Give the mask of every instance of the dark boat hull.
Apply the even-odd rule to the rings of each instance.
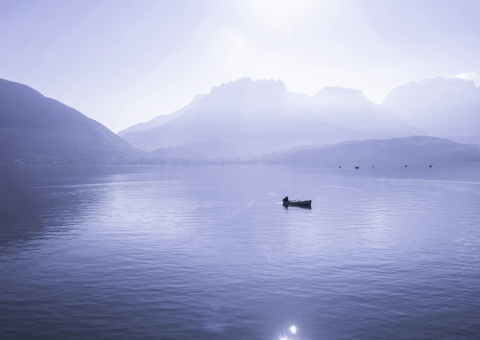
[[[292,206],[311,206],[311,200],[302,201],[298,200],[290,200],[288,201],[283,201],[284,206],[285,205]]]

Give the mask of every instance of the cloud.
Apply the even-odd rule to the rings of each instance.
[[[478,74],[474,72],[469,72],[471,73],[462,73],[455,76],[455,78],[459,78],[467,81],[474,80],[472,81],[480,80],[479,78],[479,74]]]

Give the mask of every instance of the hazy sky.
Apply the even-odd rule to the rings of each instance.
[[[70,0],[0,0],[0,77],[25,84],[78,110],[116,132],[131,125],[182,108],[197,94],[210,92],[211,87],[246,76],[256,79],[282,79],[289,90],[313,95],[325,86],[338,86],[359,89],[374,102],[380,103],[391,89],[409,82],[438,76],[451,77],[460,75],[480,82],[480,1],[406,0],[243,0],[239,1],[217,0],[172,1],[148,0]]]

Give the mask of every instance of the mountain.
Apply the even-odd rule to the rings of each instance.
[[[447,79],[447,78],[438,77],[433,79],[425,79],[419,82],[412,82],[394,89],[388,94],[382,103],[382,106],[390,109],[401,118],[416,127],[423,130],[428,133],[445,135],[466,134],[470,133],[468,124],[473,120],[479,120],[480,116],[479,112],[480,104],[480,88],[475,87],[475,82],[456,78]],[[449,126],[453,121],[457,121],[455,131],[448,131]]]
[[[381,106],[373,103],[367,98],[363,94],[360,90],[348,89],[337,87],[326,87],[317,93],[313,98],[315,110],[328,122],[354,130],[366,131],[371,133],[376,131],[390,134],[391,135],[406,135],[415,131],[403,121]]]
[[[149,153],[149,156],[162,159],[170,157],[177,157],[184,158],[197,157],[201,159],[205,159],[221,157],[228,157],[232,155],[245,154],[245,149],[241,145],[218,141],[216,140],[208,140],[200,142],[167,147],[165,148],[159,148]]]
[[[161,126],[178,117],[184,113],[197,104],[200,100],[207,95],[197,95],[190,103],[181,109],[169,114],[157,116],[145,123],[139,123],[117,133],[119,136],[123,137],[128,134],[136,132],[150,129]]]
[[[370,140],[344,142],[330,145],[312,146],[307,146],[269,154],[263,157],[263,162],[274,163],[324,163],[337,164],[371,162],[426,162],[424,163],[447,161],[480,161],[480,146],[476,145],[462,144],[436,137],[420,136],[414,136],[410,137],[381,140],[376,139]]]
[[[139,150],[135,148],[101,124],[85,116],[78,111],[55,100],[44,96],[35,90],[25,85],[5,80],[0,78],[0,165],[41,165],[64,164],[100,164],[121,163],[125,158],[139,153]]]
[[[146,130],[122,134],[124,138],[132,144],[146,150],[214,141],[230,144],[235,149],[244,154],[258,154],[274,150],[309,144],[329,143],[353,139],[372,138],[384,138],[409,135],[415,130],[393,115],[386,109],[369,101],[360,91],[340,88],[325,88],[314,96],[309,96],[288,91],[282,81],[266,80],[253,81],[248,77],[212,88],[209,94],[202,98],[194,105],[185,110],[181,115],[160,126]],[[200,146],[195,150],[203,151]]]
[[[449,107],[451,111],[449,115],[442,120],[425,125],[426,130],[433,134],[441,136],[459,136],[470,137],[475,136],[480,137],[480,98],[477,100],[459,104]]]

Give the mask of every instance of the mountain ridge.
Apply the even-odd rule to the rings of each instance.
[[[78,111],[56,100],[44,96],[39,92],[25,85],[0,78],[0,157],[4,163],[25,159],[36,162],[85,163],[91,164],[98,163],[118,162],[127,156],[139,153],[140,151],[96,121],[87,117]]]
[[[430,132],[430,126],[437,124],[443,124],[448,127],[447,121],[454,118],[459,109],[471,103],[480,102],[480,88],[476,87],[474,82],[456,78],[450,78],[436,77],[438,78],[424,79],[419,82],[412,82],[398,87],[389,92],[381,105],[390,109],[401,118],[426,132]],[[476,109],[477,111],[480,107],[478,103]],[[433,129],[433,133],[438,132]]]
[[[305,146],[284,151],[268,154],[262,157],[262,161],[268,163],[329,163],[333,164],[371,162],[423,162],[427,164],[431,162],[448,161],[480,161],[480,146],[471,144],[461,144],[450,140],[437,137],[425,136],[411,136],[411,137],[388,139],[373,139],[358,141],[350,141],[327,145]]]
[[[174,119],[178,117],[184,113],[189,109],[195,105],[203,98],[207,95],[204,94],[195,96],[193,100],[188,104],[182,108],[173,112],[173,113],[162,115],[157,116],[146,122],[133,125],[125,129],[118,132],[117,134],[121,137],[123,137],[128,134],[146,130],[158,127],[165,124]]]
[[[211,92],[195,105],[178,117],[156,128],[123,135],[123,137],[135,146],[148,150],[211,140],[217,140],[223,142],[250,142],[255,141],[264,146],[259,149],[266,151],[278,149],[274,144],[295,146],[325,142],[332,142],[367,137],[387,137],[407,135],[415,130],[380,106],[371,102],[358,90],[335,88],[326,88],[312,97],[288,91],[283,81],[267,80],[254,81],[249,78],[242,78],[213,88]],[[355,103],[362,103],[361,107]]]

